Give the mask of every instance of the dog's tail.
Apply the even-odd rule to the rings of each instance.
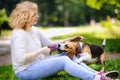
[[[105,49],[106,43],[106,39],[104,39],[102,43],[102,48]]]

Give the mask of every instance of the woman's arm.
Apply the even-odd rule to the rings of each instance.
[[[84,37],[80,36],[77,36],[69,38],[66,39],[53,42],[51,42],[53,43],[47,46],[52,50],[57,50],[58,48],[58,44],[66,41],[81,41],[85,39]]]
[[[75,36],[73,37],[72,37],[62,40],[55,41],[52,43],[56,44],[67,41],[83,41],[85,38],[81,36]]]
[[[28,63],[35,59],[35,58],[41,54],[49,54],[51,50],[50,51],[50,47],[49,49],[46,45],[45,47],[39,49],[33,52],[27,53],[25,56],[25,63]]]

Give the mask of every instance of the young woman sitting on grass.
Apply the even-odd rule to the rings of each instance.
[[[32,25],[36,24],[39,17],[38,14],[38,8],[37,4],[29,1],[25,1],[16,5],[15,9],[12,12],[9,19],[9,24],[12,29],[13,27],[13,30],[11,38],[11,50],[12,58],[13,68],[17,77],[21,80],[38,80],[36,79],[47,77],[52,75],[62,70],[64,70],[68,72],[71,75],[75,77],[79,78],[83,80],[107,80],[111,78],[109,77],[113,77],[108,75],[112,74],[116,74],[118,72],[115,72],[103,73],[92,70],[86,65],[83,63],[82,62],[79,66],[78,64],[74,62],[65,55],[63,54],[59,54],[52,56],[46,58],[45,55],[50,53],[51,49],[47,47],[49,45],[55,43],[53,42],[52,42],[47,38],[36,28]],[[75,37],[73,37],[62,41],[71,40],[83,40],[83,37],[79,36]],[[62,42],[61,40],[60,42]]]

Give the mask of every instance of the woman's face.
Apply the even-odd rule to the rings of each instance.
[[[37,23],[39,16],[37,12],[35,12],[32,17],[30,22],[31,24],[32,25],[37,24]]]

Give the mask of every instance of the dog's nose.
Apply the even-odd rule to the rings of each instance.
[[[58,49],[60,46],[60,44],[58,44]]]

